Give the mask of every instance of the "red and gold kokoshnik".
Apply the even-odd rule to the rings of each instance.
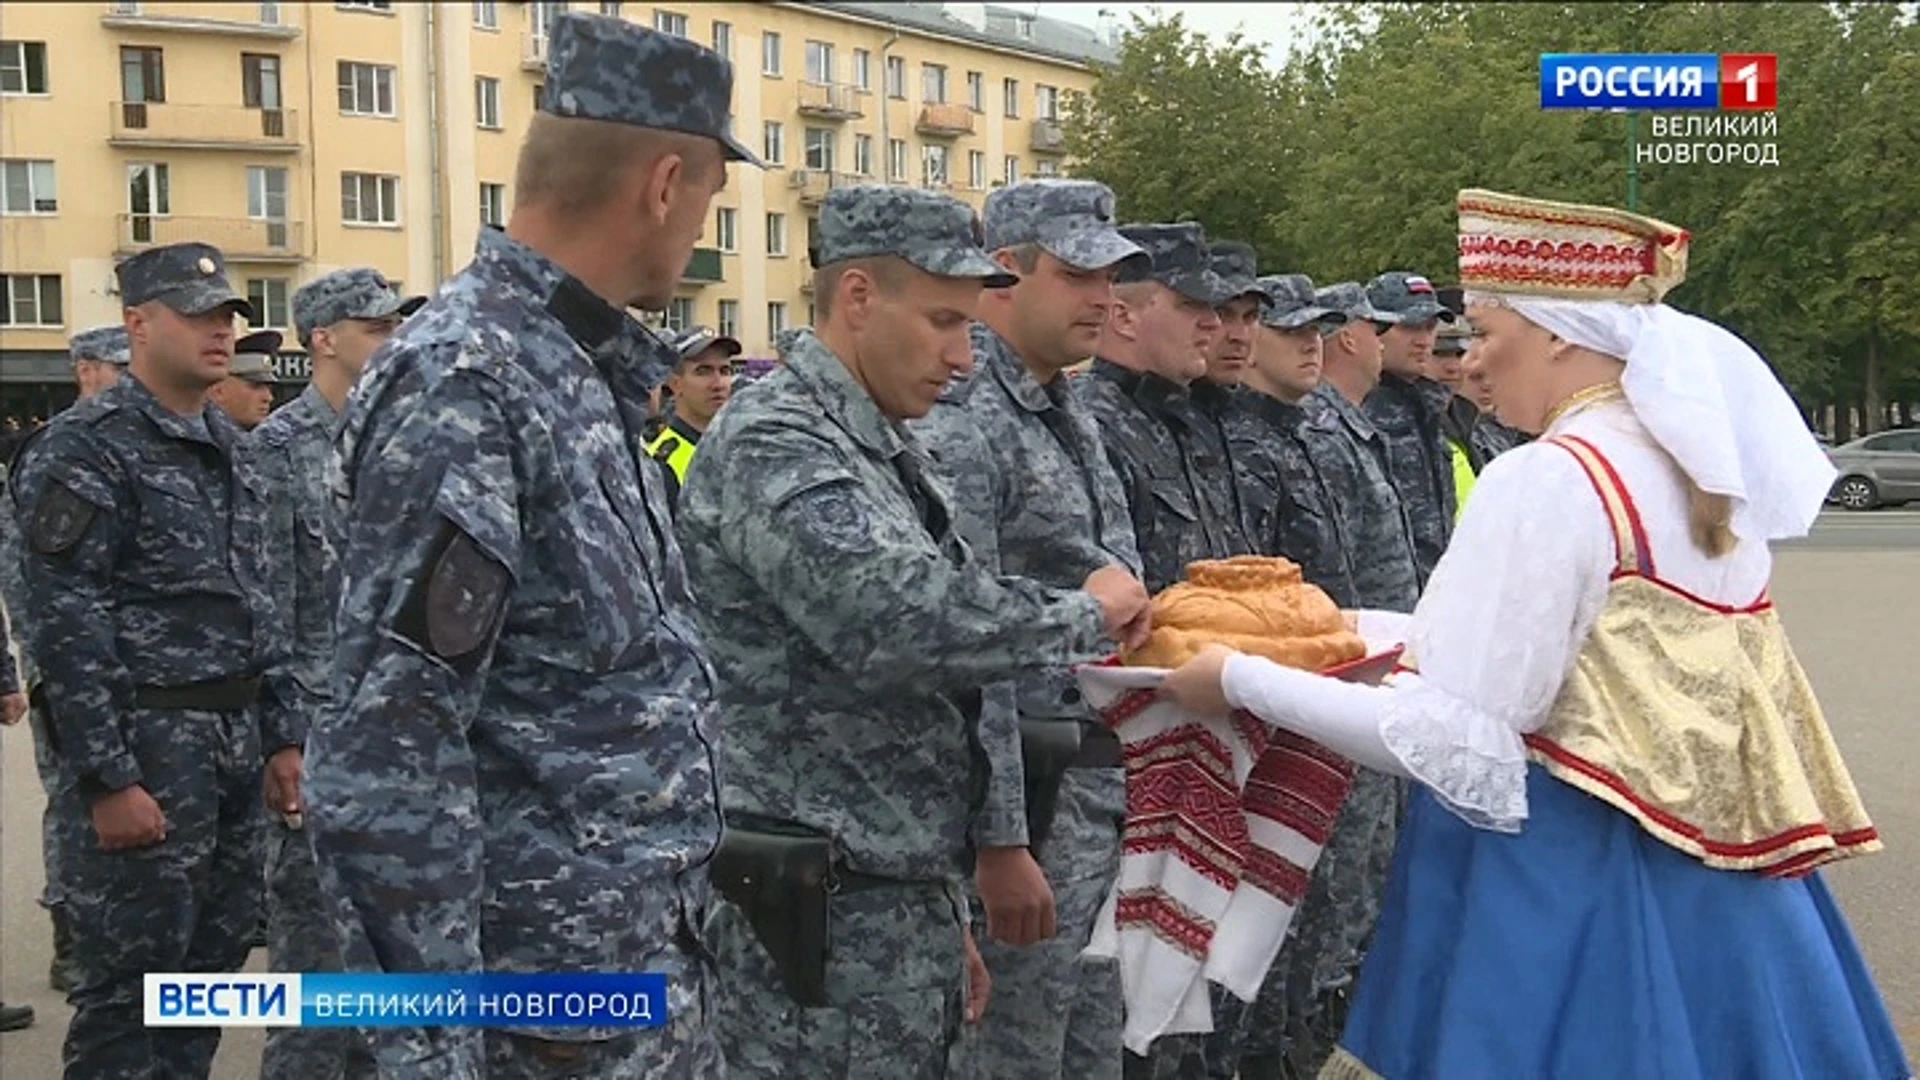
[[[1469,188],[1457,195],[1461,286],[1470,291],[1633,303],[1656,303],[1685,277],[1689,234],[1682,228],[1649,217],[1609,208],[1539,200]]]

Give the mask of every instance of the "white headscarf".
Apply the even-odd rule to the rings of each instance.
[[[1714,323],[1663,305],[1502,296],[1497,300],[1566,341],[1625,361],[1622,390],[1642,425],[1701,490],[1732,499],[1731,529],[1740,538],[1764,541],[1805,535],[1817,516],[1837,475],[1794,403],[1765,361],[1742,339]]]

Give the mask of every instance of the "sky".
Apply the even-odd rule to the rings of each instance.
[[[1265,47],[1269,64],[1279,67],[1291,44],[1309,24],[1305,10],[1313,5],[1300,3],[1178,3],[1068,2],[1023,3],[1018,0],[999,0],[1003,6],[1079,23],[1091,27],[1096,26],[1102,9],[1114,13],[1123,29],[1131,25],[1133,15],[1151,18],[1156,10],[1165,14],[1180,13],[1188,26],[1220,41],[1236,29]]]

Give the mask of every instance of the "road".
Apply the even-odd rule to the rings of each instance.
[[[1825,514],[1810,540],[1783,546],[1778,562],[1774,594],[1871,813],[1886,840],[1886,853],[1836,866],[1827,876],[1849,916],[1911,1055],[1920,1055],[1920,936],[1912,929],[1920,924],[1920,800],[1913,797],[1920,770],[1920,668],[1914,661],[1913,643],[1920,640],[1920,513]],[[27,729],[21,726],[0,731],[4,757],[0,812],[0,1000],[36,1006],[40,1022],[28,1031],[0,1035],[0,1077],[40,1080],[58,1076],[59,1046],[69,1011],[44,985],[50,946],[46,919],[34,902],[42,880],[37,824],[43,796],[33,773]],[[227,1033],[214,1072],[215,1080],[251,1080],[256,1076],[261,1042],[259,1031],[239,1030]],[[251,968],[262,969],[263,954],[256,951]]]

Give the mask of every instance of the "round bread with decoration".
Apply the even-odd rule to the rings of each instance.
[[[1176,668],[1209,644],[1219,644],[1291,667],[1319,671],[1362,658],[1366,653],[1365,641],[1349,627],[1344,614],[1325,592],[1304,580],[1298,565],[1284,558],[1241,556],[1229,559],[1196,561],[1187,567],[1184,580],[1156,594],[1152,604],[1153,631],[1144,647],[1122,655],[1123,663],[1135,667]]]

